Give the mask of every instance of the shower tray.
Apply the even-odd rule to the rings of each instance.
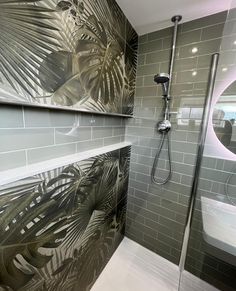
[[[203,226],[203,236],[208,245],[215,247],[213,248],[208,248],[208,250],[212,255],[216,256],[221,259],[226,260],[230,260],[235,266],[236,264],[236,207],[227,203],[213,199],[205,197],[201,197],[202,212]]]

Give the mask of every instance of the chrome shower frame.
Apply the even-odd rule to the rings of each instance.
[[[179,284],[178,291],[182,290],[181,289],[181,282],[186,260],[187,253],[191,227],[192,222],[193,218],[194,208],[196,200],[201,168],[204,150],[207,133],[208,126],[210,119],[210,110],[212,102],[213,95],[218,65],[220,54],[216,53],[212,55],[211,66],[209,74],[207,89],[207,93],[205,101],[203,114],[198,145],[196,163],[193,175],[193,179],[190,196],[184,234],[179,265],[179,269],[180,273],[179,278]]]
[[[178,27],[179,23],[182,19],[182,16],[178,15],[172,17],[171,21],[174,23],[174,30],[172,44],[170,63],[169,70],[169,79],[167,83],[162,81],[156,83],[161,83],[163,87],[163,97],[165,104],[164,115],[164,119],[158,123],[157,131],[162,134],[159,147],[156,155],[154,161],[151,173],[151,179],[154,184],[159,185],[164,185],[171,179],[172,173],[171,147],[170,134],[171,129],[170,114],[171,88],[173,73],[174,63],[176,52],[176,47],[178,31]],[[169,169],[167,177],[163,180],[158,180],[155,175],[158,163],[162,149],[164,145],[165,140],[167,140],[167,149],[168,153]],[[154,82],[160,77],[167,75],[168,74],[161,74],[154,77]],[[165,86],[167,86],[167,90],[165,90]]]

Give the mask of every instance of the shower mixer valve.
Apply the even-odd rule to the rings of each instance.
[[[157,128],[160,133],[165,133],[169,132],[171,128],[171,124],[169,120],[164,120],[160,122],[159,123]]]

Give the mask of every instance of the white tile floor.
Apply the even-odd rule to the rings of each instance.
[[[178,266],[159,256],[125,237],[124,239],[111,259],[94,285],[91,291],[178,291],[179,271]],[[218,290],[190,274],[185,272],[184,280],[182,280],[183,284],[180,291],[216,291]]]
[[[173,264],[136,243],[126,238],[124,239],[108,264],[96,282],[91,291],[155,291],[159,290],[166,291],[173,291],[177,290],[178,282],[178,267]]]

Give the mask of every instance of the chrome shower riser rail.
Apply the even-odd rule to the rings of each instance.
[[[183,242],[179,266],[180,273],[179,282],[179,291],[180,291],[182,273],[184,269],[187,253],[188,244],[189,240],[191,227],[193,216],[194,209],[197,193],[199,180],[202,161],[207,132],[207,129],[210,117],[210,110],[213,96],[213,92],[216,78],[217,69],[219,58],[219,54],[217,53],[212,55],[211,67],[209,75],[207,93],[205,101],[203,114],[198,145],[196,161],[196,164],[194,172],[189,204],[186,223]]]
[[[182,20],[182,16],[178,15],[174,16],[171,20],[174,24],[174,30],[172,44],[171,56],[169,70],[170,79],[169,81],[168,92],[167,97],[170,97],[170,93],[171,89],[172,79],[173,73],[174,63],[176,52],[176,47],[178,31],[178,25],[181,20]]]
[[[174,24],[174,31],[173,35],[171,55],[170,62],[168,79],[168,87],[163,87],[163,93],[163,98],[165,102],[164,116],[164,120],[160,122],[158,126],[158,130],[162,135],[160,144],[156,154],[152,169],[151,175],[151,179],[154,184],[159,185],[163,185],[167,183],[171,179],[172,173],[171,149],[171,142],[169,137],[169,133],[171,129],[170,114],[170,104],[171,98],[170,94],[171,90],[172,79],[176,50],[176,46],[178,31],[178,23],[182,20],[182,16],[176,14],[171,20]],[[162,180],[158,180],[156,176],[155,177],[156,170],[161,153],[164,144],[165,138],[167,141],[167,146],[169,167],[169,171],[167,177]],[[158,84],[162,84],[162,87],[165,84],[163,78],[167,75],[162,73],[155,76],[154,81]]]

